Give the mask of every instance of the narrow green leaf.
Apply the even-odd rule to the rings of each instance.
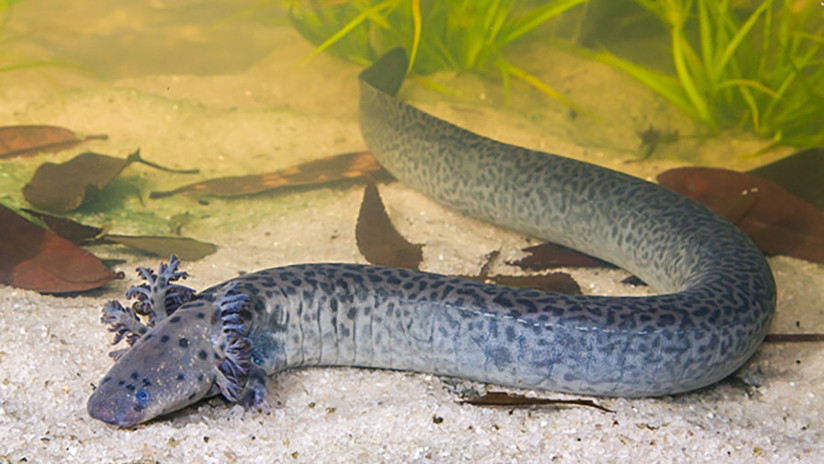
[[[513,22],[511,29],[504,34],[500,39],[499,44],[502,45],[509,43],[521,37],[525,34],[533,30],[545,22],[588,0],[558,0],[534,9],[524,16],[522,21]]]

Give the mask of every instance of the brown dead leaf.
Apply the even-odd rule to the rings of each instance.
[[[563,246],[551,243],[546,243],[525,248],[521,251],[527,252],[527,256],[519,260],[506,263],[520,268],[526,270],[542,270],[563,267],[567,268],[576,267],[605,267],[616,268],[612,264]]]
[[[110,270],[96,257],[79,247],[51,232],[32,223],[5,206],[0,205],[0,282],[16,287],[37,291],[43,293],[63,293],[78,292],[97,288],[116,278],[122,278],[122,274],[116,274]]]
[[[0,127],[0,158],[32,155],[42,152],[55,152],[71,148],[85,141],[94,139],[101,140],[108,139],[106,134],[83,136],[79,136],[69,129],[56,126],[42,125],[21,125],[17,126],[6,126]]]
[[[100,191],[131,163],[141,163],[160,170],[185,174],[196,173],[198,170],[177,170],[166,168],[142,159],[139,149],[124,159],[91,152],[83,153],[63,163],[45,163],[39,166],[32,178],[23,190],[25,199],[37,208],[53,212],[67,212],[78,208],[87,200],[92,192]]]
[[[774,162],[749,171],[748,173],[767,180],[779,185],[820,210],[824,210],[824,147],[818,147],[801,151]]]
[[[86,246],[105,244],[118,244],[161,257],[166,257],[174,254],[186,261],[195,261],[215,252],[218,247],[213,244],[199,241],[194,239],[182,237],[152,236],[129,236],[104,233],[104,229],[85,225],[67,218],[59,217],[35,211],[24,209],[25,212],[35,217],[47,225],[51,231],[75,244]]]
[[[807,333],[801,334],[786,333],[782,334],[768,334],[765,338],[764,343],[813,343],[824,342],[824,333]]]
[[[743,209],[747,212],[735,224],[746,234],[768,255],[786,255],[817,262],[824,262],[824,213],[813,206],[772,182],[752,175],[719,168],[687,167],[666,171],[658,176],[658,183],[702,203],[717,212],[740,216]],[[751,192],[757,190],[757,199],[751,207],[752,199],[742,197],[742,192]],[[744,202],[739,207],[735,202]]]
[[[82,245],[92,241],[103,233],[104,229],[85,225],[67,218],[55,216],[28,209],[23,209],[24,212],[36,218],[41,221],[53,232],[77,245]]]
[[[366,260],[373,264],[413,269],[418,269],[422,260],[422,244],[412,244],[399,234],[392,224],[386,212],[377,188],[374,182],[369,182],[365,190],[356,227],[356,236],[358,248]]]
[[[217,246],[213,244],[199,241],[194,239],[182,237],[146,236],[107,235],[101,237],[98,241],[100,243],[113,243],[122,245],[158,256],[165,257],[173,255],[173,254],[186,261],[193,261],[198,260],[213,253],[217,250]]]
[[[613,412],[613,411],[590,400],[584,399],[572,399],[568,400],[526,397],[522,395],[504,392],[492,391],[478,397],[459,401],[462,404],[468,404],[476,406],[504,406],[510,408],[518,408],[538,406],[573,405],[591,407],[606,412]]]
[[[190,184],[170,191],[155,191],[150,194],[150,198],[161,198],[176,194],[199,195],[209,195],[221,197],[228,197],[250,195],[285,187],[295,187],[313,185],[321,185],[337,181],[358,179],[382,171],[381,167],[368,151],[343,154],[315,160],[270,173],[218,178]]]
[[[127,166],[129,160],[90,152],[86,152],[64,163],[54,163],[48,162],[39,166],[31,180],[25,186],[23,190],[25,199],[37,208],[53,212],[66,212],[78,208],[84,201],[89,193],[94,190],[101,190]]]
[[[487,277],[486,280],[498,285],[516,287],[557,293],[581,295],[582,293],[580,287],[570,274],[558,272],[542,275],[518,276],[495,275]]]

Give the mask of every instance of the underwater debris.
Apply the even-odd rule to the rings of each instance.
[[[105,140],[109,137],[105,134],[81,136],[70,130],[62,127],[46,125],[18,125],[0,127],[0,158],[4,158],[30,156],[38,153],[47,152],[52,153],[68,149],[89,140]]]
[[[358,249],[367,261],[372,264],[406,268],[419,270],[422,259],[422,249],[424,245],[410,243],[396,230],[386,212],[375,183],[370,181],[365,190],[356,227],[356,237]],[[487,261],[476,276],[460,275],[459,277],[480,282],[567,294],[581,294],[581,288],[568,273],[558,272],[542,275],[515,276],[499,275],[489,275],[489,269],[501,252],[494,251],[487,256]],[[579,259],[594,259],[578,253]],[[604,262],[596,260],[599,265]],[[578,254],[570,250],[570,254]]]
[[[580,406],[591,407],[606,412],[615,412],[591,400],[585,399],[572,399],[568,400],[527,397],[523,395],[498,391],[490,391],[478,397],[458,401],[461,404],[467,404],[475,406],[503,406],[513,408],[520,408],[538,406]]]
[[[85,250],[52,232],[36,225],[5,206],[0,205],[0,282],[15,287],[46,293],[71,293],[84,291],[100,287],[114,279],[123,278],[122,273],[116,273],[107,268],[101,260]]]
[[[362,151],[332,156],[311,161],[270,173],[239,176],[222,177],[186,185],[170,191],[155,191],[150,194],[150,198],[157,199],[177,194],[194,195],[208,195],[220,197],[232,197],[256,194],[280,188],[305,186],[322,185],[338,181],[362,179],[366,176],[380,172],[382,168],[368,151]]]
[[[139,149],[124,159],[91,152],[85,152],[63,163],[45,163],[39,166],[32,178],[23,188],[23,193],[26,200],[37,208],[52,212],[66,212],[74,210],[84,204],[92,192],[102,190],[131,163],[141,163],[154,168],[170,172],[188,174],[197,173],[199,170],[177,170],[160,166],[141,158]]]
[[[498,285],[514,287],[572,295],[580,295],[582,292],[580,287],[570,274],[562,272],[555,272],[549,274],[529,275],[521,276],[499,275],[488,276],[484,278],[469,276],[461,276],[461,277],[482,282],[491,283]]]
[[[613,264],[560,245],[549,243],[543,243],[543,244],[532,246],[522,249],[528,255],[519,260],[507,262],[508,265],[516,266],[524,270],[543,270],[557,268],[574,268],[581,267],[585,268],[598,267],[616,268]]]
[[[463,275],[459,277],[471,280],[499,285],[515,287],[566,294],[582,294],[580,287],[570,274],[563,272],[556,272],[545,274],[517,276],[505,275],[490,275],[489,270],[501,254],[496,250],[486,255],[487,260],[481,268],[477,276],[471,276]],[[508,265],[512,264],[507,262]]]
[[[821,210],[824,210],[824,148],[811,148],[793,154],[774,162],[749,171],[750,174],[772,181]]]
[[[639,150],[642,154],[640,158],[634,161],[642,161],[646,160],[652,156],[659,145],[675,143],[679,140],[679,134],[678,130],[665,132],[650,125],[648,129],[643,131],[638,131],[637,134],[641,141],[639,146]]]
[[[105,233],[105,229],[82,224],[67,218],[59,217],[31,210],[25,209],[22,210],[41,221],[53,232],[77,245],[86,246],[105,244],[117,244],[129,247],[140,251],[158,256],[169,256],[174,254],[185,260],[194,261],[198,260],[213,253],[217,250],[217,245],[184,237],[150,236],[130,236]]]
[[[47,226],[51,231],[77,245],[82,245],[91,241],[104,233],[104,229],[102,228],[85,225],[67,218],[52,215],[29,209],[23,208],[22,211],[31,216],[37,219]]]
[[[784,255],[815,262],[824,262],[824,213],[782,187],[768,180],[749,174],[719,168],[697,167],[684,167],[666,171],[658,175],[658,183],[702,203],[719,214],[727,214],[742,231],[749,236],[766,255]],[[757,190],[755,200],[742,198],[741,191],[751,195]]]
[[[358,249],[367,261],[372,264],[406,268],[418,270],[422,259],[422,244],[413,244],[406,240],[394,227],[386,212],[375,183],[371,181],[366,186],[356,226],[356,237]]]
[[[167,256],[172,254],[176,254],[182,259],[189,261],[196,261],[217,251],[217,245],[210,243],[199,241],[191,238],[181,237],[151,236],[131,236],[107,234],[100,237],[96,242],[102,244],[117,244],[158,256]]]

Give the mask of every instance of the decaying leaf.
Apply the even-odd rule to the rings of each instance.
[[[38,208],[54,212],[66,212],[76,209],[82,204],[91,189],[100,190],[119,174],[128,164],[127,160],[94,153],[86,152],[64,163],[59,164],[47,162],[39,167],[32,178],[23,190],[25,199],[31,204]]]
[[[578,295],[582,294],[580,287],[570,274],[560,272],[543,275],[515,276],[500,275],[490,276],[484,280],[489,281],[495,284],[557,293],[570,294]]]
[[[542,270],[563,267],[567,268],[578,267],[603,267],[616,268],[612,264],[563,246],[551,243],[542,244],[525,248],[521,251],[527,252],[527,256],[519,260],[506,263],[527,270]]]
[[[742,190],[736,197],[730,198],[729,202],[726,206],[719,209],[718,213],[734,224],[738,224],[751,212],[758,202],[760,195],[760,191],[756,188],[752,188],[747,190]]]
[[[824,148],[811,148],[791,155],[782,159],[749,171],[749,174],[765,179],[779,185],[800,198],[808,202],[820,210],[824,210]]]
[[[502,406],[510,408],[520,408],[538,406],[545,406],[570,405],[591,407],[606,412],[613,412],[613,411],[591,400],[583,399],[572,399],[568,400],[540,398],[532,398],[517,394],[495,391],[491,391],[481,396],[459,401],[462,404],[468,404],[476,406]]]
[[[496,250],[486,255],[486,261],[476,276],[460,276],[463,278],[476,281],[514,287],[530,289],[541,291],[569,294],[581,294],[580,287],[570,274],[562,272],[557,272],[544,275],[511,276],[505,275],[490,275],[490,270],[493,264],[500,256],[500,252]]]
[[[765,338],[764,343],[815,343],[824,342],[824,333],[784,333],[780,334],[768,334]]]
[[[0,127],[0,158],[32,155],[43,152],[55,152],[71,148],[85,141],[94,139],[101,140],[108,139],[106,134],[83,136],[79,136],[69,129],[56,126],[42,125],[21,125],[17,126],[6,126]]]
[[[412,244],[397,232],[387,215],[376,185],[370,181],[365,190],[356,228],[356,236],[358,247],[362,255],[372,264],[418,269],[422,258],[422,244]],[[581,294],[580,287],[569,274],[559,272],[545,275],[519,276],[489,275],[490,264],[498,258],[500,252],[494,251],[487,256],[487,261],[477,276],[459,276],[466,279],[501,285],[567,294]]]
[[[752,175],[719,168],[687,167],[666,171],[658,176],[658,183],[704,204],[716,212],[739,216],[742,210],[747,211],[735,224],[745,233],[768,255],[785,255],[818,262],[824,262],[824,213],[776,184]],[[757,190],[757,198],[751,207],[752,200],[741,196],[741,191],[750,195]],[[735,204],[743,201],[742,205]]]
[[[355,152],[319,159],[270,173],[218,178],[190,184],[170,191],[158,191],[150,193],[150,198],[161,198],[176,194],[199,195],[209,195],[223,197],[250,195],[285,187],[295,187],[311,185],[320,185],[338,181],[359,179],[383,170],[369,152]]]
[[[118,244],[159,256],[164,257],[174,254],[186,261],[195,261],[213,253],[217,250],[217,246],[213,244],[199,241],[194,239],[181,237],[147,236],[134,236],[112,235],[106,235],[102,236],[99,240],[100,243],[113,243]]]
[[[152,167],[168,171],[182,173],[193,173],[197,170],[174,170],[162,167],[142,159],[139,150],[124,159],[90,152],[83,153],[63,163],[54,163],[48,162],[39,166],[32,178],[23,190],[25,199],[37,208],[53,212],[65,212],[74,210],[83,204],[91,192],[101,190],[122,171],[125,167],[134,162],[142,163]]]
[[[167,257],[173,254],[187,261],[195,261],[215,252],[218,247],[213,244],[199,241],[194,239],[182,237],[150,236],[129,236],[110,234],[106,234],[102,228],[88,226],[69,219],[30,210],[24,210],[44,223],[55,233],[77,245],[89,246],[103,244],[118,244],[148,253],[163,257]]]
[[[0,205],[0,282],[16,287],[33,290],[43,293],[61,293],[78,292],[100,287],[116,278],[122,278],[122,274],[117,274],[108,269],[101,261],[90,253],[53,233],[32,223],[5,206]]]
[[[413,269],[418,269],[422,260],[422,249],[423,245],[410,243],[394,228],[386,212],[375,183],[370,181],[367,185],[364,194],[356,227],[356,236],[358,248],[366,260],[373,264]]]
[[[24,212],[41,221],[53,232],[77,245],[82,245],[92,241],[101,235],[105,231],[101,228],[95,227],[82,224],[67,218],[55,216],[28,209],[23,209]]]

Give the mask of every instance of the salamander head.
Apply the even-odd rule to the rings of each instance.
[[[212,388],[218,371],[210,335],[212,328],[212,303],[199,301],[183,306],[171,316],[161,321],[119,358],[89,399],[87,407],[88,413],[94,418],[117,426],[126,427],[135,425],[194,403],[211,393],[217,393]]]

